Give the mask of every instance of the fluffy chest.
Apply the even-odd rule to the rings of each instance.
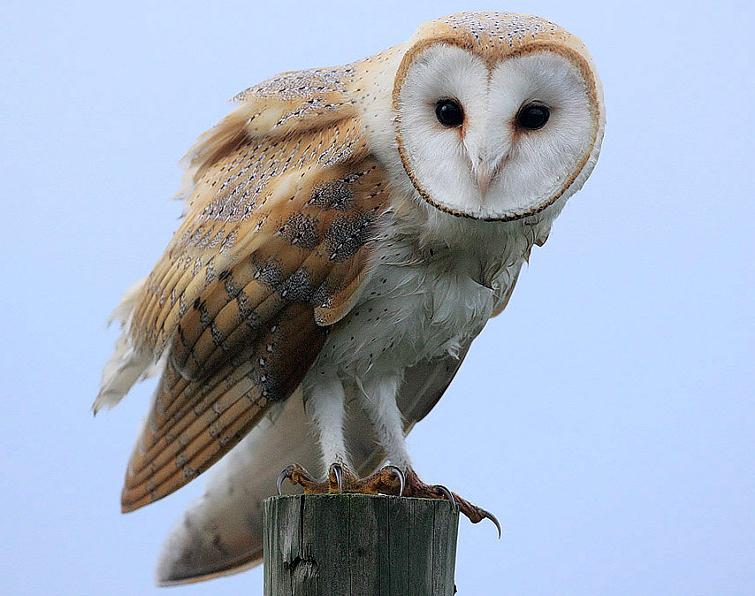
[[[547,237],[551,224],[561,207],[555,205],[537,216],[509,222],[486,222],[452,216],[410,200],[400,200],[402,195],[398,195],[374,243],[370,261],[368,280],[361,289],[355,304],[346,316],[333,326],[312,370],[312,378],[324,374],[337,374],[344,380],[362,380],[369,371],[375,374],[402,374],[403,370],[421,361],[456,353],[479,333],[493,313],[504,306],[510,296],[523,263],[528,259],[533,243],[542,244]]]
[[[369,281],[363,290],[357,303],[347,316],[334,326],[318,360],[317,366],[337,371],[341,377],[362,377],[369,371],[398,372],[422,360],[432,359],[445,353],[453,354],[480,332],[504,293],[515,277],[506,265],[498,269],[495,277],[486,280],[479,257],[473,254],[460,253],[434,254],[430,257],[418,255],[409,247],[396,244],[382,251],[376,261]]]

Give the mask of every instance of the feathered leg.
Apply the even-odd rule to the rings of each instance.
[[[412,468],[405,442],[401,414],[395,399],[401,382],[401,376],[374,376],[364,387],[367,411],[390,462],[403,471],[401,491],[404,496],[447,499],[455,503],[463,514],[476,524],[483,519],[490,519],[496,526],[500,535],[501,529],[496,517],[483,509],[476,506],[440,485],[429,485],[424,483]],[[390,483],[392,471],[384,467],[372,476],[360,481],[365,488],[380,487]]]
[[[320,379],[316,387],[310,389],[307,405],[318,429],[324,462],[329,472],[325,482],[317,482],[301,466],[293,465],[283,469],[278,480],[279,494],[283,483],[287,479],[302,486],[307,493],[335,492],[376,493],[426,498],[446,499],[458,506],[460,511],[474,523],[489,518],[496,526],[500,535],[500,526],[495,516],[483,509],[474,505],[441,485],[429,485],[423,482],[412,468],[406,445],[401,414],[395,399],[402,379],[397,375],[380,375],[374,374],[363,385],[365,408],[390,463],[370,476],[360,479],[354,475],[348,462],[343,435],[344,391],[341,382],[335,377],[329,380]]]
[[[317,382],[305,387],[305,405],[307,412],[316,425],[324,470],[328,470],[327,477],[323,483],[314,478],[308,471],[298,464],[289,465],[280,473],[277,483],[280,494],[284,480],[289,480],[293,483],[302,486],[307,493],[341,492],[344,488],[344,476],[353,477],[344,439],[344,410],[345,392],[340,379],[336,376],[317,375]]]
[[[319,378],[317,383],[305,389],[305,408],[314,421],[318,432],[324,469],[334,463],[350,466],[344,438],[344,410],[345,394],[343,386],[339,378],[334,375],[329,377],[323,376]]]
[[[398,375],[381,376],[373,375],[363,385],[365,409],[377,434],[378,439],[391,463],[403,470],[412,467],[406,444],[401,414],[396,401],[396,397],[402,378]]]

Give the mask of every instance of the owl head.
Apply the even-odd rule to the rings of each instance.
[[[533,215],[577,191],[589,175],[598,157],[604,126],[604,116],[601,85],[584,46],[577,38],[550,22],[537,17],[504,13],[466,13],[435,20],[421,27],[410,42],[398,68],[392,94],[396,144],[401,162],[419,196],[436,208],[452,214],[480,220],[501,221],[514,220]]]

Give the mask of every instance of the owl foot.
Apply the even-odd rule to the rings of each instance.
[[[282,490],[284,482],[288,480],[293,484],[300,486],[304,489],[305,493],[324,493],[329,492],[329,482],[317,482],[308,471],[302,466],[298,464],[290,464],[283,469],[278,475],[276,483],[278,496],[282,495]]]
[[[403,471],[395,465],[386,465],[370,476],[359,479],[355,479],[348,488],[348,492],[352,492],[366,494],[382,494],[400,496],[404,496],[405,482],[405,476]]]
[[[460,512],[466,516],[473,523],[478,523],[484,519],[490,520],[495,526],[498,532],[499,539],[501,536],[501,528],[500,524],[495,516],[489,512],[469,502],[461,497],[457,494],[450,491],[444,486],[440,485],[430,485],[426,484],[421,480],[413,469],[408,468],[405,473],[405,487],[403,493],[404,496],[435,499],[446,499],[459,508]]]
[[[340,463],[335,463],[330,466],[327,477],[324,481],[319,482],[313,478],[307,470],[298,464],[292,464],[283,469],[279,475],[277,481],[278,495],[282,493],[283,484],[287,479],[294,484],[301,486],[306,494],[340,493],[387,494],[401,496],[404,490],[405,482],[404,474],[398,467],[390,465],[384,467],[368,477],[359,478],[346,466]]]
[[[339,462],[330,465],[327,477],[324,481],[316,481],[307,470],[298,464],[292,464],[283,469],[277,479],[278,494],[281,495],[284,482],[288,479],[291,483],[301,486],[306,494],[342,493],[381,494],[433,499],[444,499],[449,501],[455,506],[473,523],[478,523],[484,519],[490,520],[496,527],[500,539],[501,527],[496,517],[489,512],[473,504],[441,485],[428,485],[422,481],[413,469],[407,468],[406,472],[393,465],[386,465],[370,476],[360,479],[347,467]]]

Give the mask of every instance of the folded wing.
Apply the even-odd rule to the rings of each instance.
[[[136,352],[167,361],[147,423],[130,460],[122,496],[122,509],[129,512],[177,490],[221,458],[260,421],[272,405],[283,401],[296,389],[325,342],[328,326],[347,312],[365,277],[371,243],[388,204],[383,170],[368,152],[353,105],[344,95],[343,79],[351,76],[347,66],[329,71],[323,70],[288,73],[240,94],[242,106],[207,134],[189,156],[190,178],[185,219],[139,294],[131,317],[130,340]]]

